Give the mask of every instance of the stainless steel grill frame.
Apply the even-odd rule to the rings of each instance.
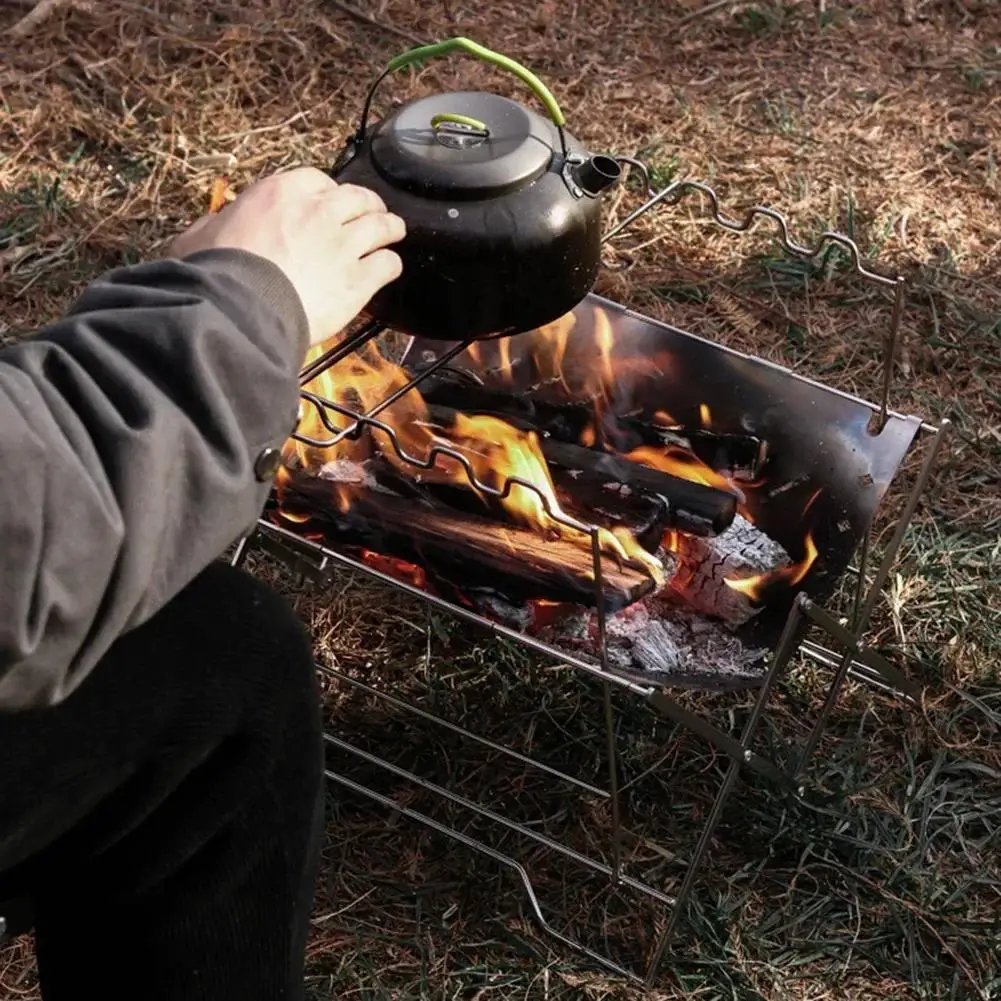
[[[756,206],[738,221],[723,215],[716,192],[702,182],[680,181],[654,194],[605,236],[611,239],[651,209],[697,194],[709,201],[711,218],[727,231],[746,232],[761,218],[774,227],[779,244],[791,255],[811,259],[833,244],[847,253],[856,277],[890,292],[893,300],[891,324],[885,339],[881,398],[876,404],[839,394],[871,412],[870,430],[877,435],[893,419],[911,421],[925,448],[921,466],[889,543],[870,578],[871,521],[860,542],[849,621],[841,621],[802,592],[794,600],[748,718],[738,736],[728,733],[679,703],[661,688],[627,679],[609,669],[599,529],[552,510],[547,499],[532,484],[514,477],[499,489],[479,481],[463,453],[437,445],[428,457],[407,455],[393,428],[379,417],[405,393],[462,354],[472,342],[447,346],[406,385],[363,414],[302,389],[302,406],[315,408],[330,436],[321,440],[296,434],[297,439],[318,449],[375,428],[390,442],[402,460],[427,470],[441,454],[462,465],[473,487],[495,497],[505,497],[516,484],[537,494],[548,515],[567,528],[590,536],[600,648],[596,661],[573,655],[535,637],[524,635],[264,519],[238,545],[231,562],[239,566],[257,548],[275,555],[302,574],[324,580],[344,570],[357,572],[419,599],[431,607],[596,678],[601,686],[608,775],[605,788],[589,783],[441,717],[393,692],[377,689],[347,675],[325,669],[340,684],[354,686],[420,718],[429,725],[443,727],[609,802],[612,830],[607,862],[588,857],[568,845],[333,735],[326,735],[329,747],[344,757],[379,767],[393,777],[441,797],[500,827],[510,830],[607,878],[610,887],[625,888],[654,900],[669,911],[664,928],[649,945],[644,970],[631,969],[553,925],[524,865],[512,856],[356,781],[344,769],[327,770],[328,779],[496,861],[517,875],[539,927],[558,942],[617,974],[652,984],[659,974],[727,801],[744,767],[759,773],[793,796],[803,796],[805,772],[848,677],[908,702],[916,700],[920,685],[865,644],[864,637],[908,528],[950,430],[947,420],[937,426],[892,412],[889,405],[899,329],[904,302],[904,279],[880,274],[865,263],[854,241],[839,233],[825,232],[812,248],[792,241],[787,219],[773,209]],[[611,694],[615,688],[643,701],[664,717],[685,726],[730,760],[677,893],[672,894],[623,870],[621,851],[622,824],[619,809],[619,744]],[[794,767],[789,771],[751,746],[774,688],[798,652],[832,673],[824,702]],[[302,386],[383,332],[380,326],[367,323],[305,368],[299,380]],[[816,386],[797,374],[782,370],[789,379]]]

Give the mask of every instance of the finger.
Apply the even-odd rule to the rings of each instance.
[[[343,184],[338,186],[326,195],[326,209],[330,214],[332,221],[338,224],[345,224],[370,213],[387,213],[387,208],[382,198],[370,189],[351,184]]]
[[[406,236],[406,228],[402,219],[390,213],[381,212],[363,215],[345,225],[341,231],[340,238],[343,242],[343,248],[349,254],[360,259],[373,252],[397,242]]]
[[[387,249],[380,249],[364,257],[359,263],[359,282],[366,297],[366,301],[376,294],[379,290],[393,281],[402,274],[403,266],[402,260],[397,252]]]
[[[272,180],[293,191],[304,196],[330,193],[337,190],[340,186],[325,172],[315,167],[308,166],[296,168],[273,175]]]
[[[208,213],[198,219],[172,241],[168,249],[168,256],[178,258],[184,257],[193,252],[200,245],[199,236],[207,225],[211,223],[215,217]]]

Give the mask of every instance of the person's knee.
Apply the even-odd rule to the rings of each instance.
[[[319,698],[309,633],[290,602],[255,576],[219,561],[210,565],[147,622],[120,638],[110,656],[115,663],[131,665],[129,669],[146,675],[151,685],[200,692],[204,700],[229,700],[234,711],[240,705],[251,716],[257,707],[268,706],[268,715],[280,715],[296,706],[305,711]]]

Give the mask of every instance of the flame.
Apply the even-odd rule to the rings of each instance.
[[[727,579],[723,582],[733,590],[745,595],[755,602],[760,601],[768,588],[779,583],[784,583],[791,587],[801,582],[810,570],[818,556],[818,551],[811,533],[807,533],[804,544],[805,552],[804,558],[797,563],[762,574],[740,579]]]
[[[605,310],[596,307],[594,311],[594,336],[599,358],[598,372],[602,381],[601,389],[604,396],[608,397],[608,389],[615,383],[615,374],[612,359],[612,350],[614,342],[614,336],[611,323]]]
[[[676,446],[661,447],[641,446],[623,455],[626,459],[690,481],[721,489],[740,495],[740,490],[727,478],[714,470],[688,451]]]
[[[707,403],[701,403],[699,406],[700,421],[704,430],[708,430],[711,429],[712,423],[711,411]]]
[[[499,370],[506,378],[509,382],[512,376],[511,346],[509,337],[503,337],[498,340],[499,354]]]
[[[355,412],[366,413],[406,385],[409,378],[402,368],[385,358],[372,342],[321,373],[303,387],[309,393]],[[316,469],[328,463],[344,459],[360,462],[371,456],[376,441],[380,452],[404,474],[414,476],[415,468],[404,461],[380,431],[355,437],[347,437],[332,446],[316,447],[292,438],[286,444],[284,456],[286,463],[296,460],[301,467]],[[377,419],[395,428],[401,448],[409,454],[424,458],[433,438],[428,422],[427,408],[419,392],[412,389],[378,414]],[[352,419],[331,408],[305,402],[303,418],[297,430],[299,434],[325,442],[333,439],[338,431],[350,427]],[[340,511],[346,510],[355,491],[362,486],[360,478],[356,484],[340,481],[332,483]],[[307,365],[330,347],[332,342],[326,342],[311,349],[306,360]]]
[[[571,332],[576,324],[576,316],[571,311],[554,321],[539,328],[533,336],[532,351],[533,362],[541,380],[558,379],[568,394],[573,393],[566,381],[563,364]]]
[[[290,438],[283,453],[286,463],[317,470],[343,459],[359,463],[378,451],[404,476],[474,488],[468,472],[491,491],[503,491],[508,480],[518,479],[506,495],[496,498],[512,520],[544,535],[557,535],[589,548],[590,536],[560,522],[560,518],[573,520],[561,507],[537,437],[493,416],[457,414],[454,425],[445,429],[432,423],[423,397],[415,387],[378,414],[378,420],[394,428],[400,449],[414,459],[426,460],[433,444],[449,447],[463,456],[469,467],[451,457],[438,455],[433,468],[423,471],[401,457],[384,432],[376,430],[321,448]],[[383,356],[372,342],[315,377],[304,388],[311,394],[356,412],[366,412],[405,386],[409,378],[403,369]],[[663,567],[625,529],[599,530],[601,552],[646,570],[659,584],[663,582]],[[351,419],[330,408],[307,404],[297,433],[322,441],[330,441],[339,429],[349,428]],[[331,479],[331,496],[342,513],[348,509],[357,491],[364,488],[364,478],[339,477]],[[307,365],[331,346],[327,343],[310,350]],[[499,343],[502,360],[510,361],[510,344],[503,338]]]
[[[543,533],[578,540],[586,546],[589,538],[577,530],[563,524],[559,519],[571,517],[561,508],[537,435],[533,432],[520,430],[500,419],[486,415],[467,415],[459,413],[456,417],[456,424],[447,431],[447,441],[468,460],[476,479],[492,490],[503,491],[508,480],[517,479],[507,495],[497,498],[513,520]],[[599,543],[602,551],[624,561],[643,566],[659,584],[663,583],[663,569],[659,561],[645,551],[626,529],[599,530]],[[442,459],[450,473],[454,469],[463,480],[468,479],[457,462]]]

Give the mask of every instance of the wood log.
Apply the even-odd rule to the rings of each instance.
[[[537,431],[540,436],[573,443],[578,442],[585,430],[594,421],[594,405],[591,400],[552,402],[527,395],[492,389],[451,372],[437,372],[419,385],[426,403],[470,414],[482,414],[502,418],[524,429]]]
[[[585,471],[579,474],[557,469],[551,471],[558,501],[564,511],[583,523],[609,529],[625,528],[648,553],[656,553],[661,546],[665,533],[671,526],[669,505],[661,498],[638,490],[623,490],[603,479],[592,477]],[[464,476],[454,480],[446,480],[440,470],[424,472],[414,468],[414,478],[405,476],[383,456],[378,454],[360,463],[352,463],[359,481],[365,477],[369,483],[405,497],[417,497],[429,502],[439,501],[445,507],[493,519],[506,524],[513,524],[500,501],[473,491]],[[331,469],[329,478],[337,479],[336,469]]]
[[[667,447],[675,447],[690,452],[711,469],[739,481],[752,481],[758,478],[768,457],[767,442],[753,435],[714,432],[710,430],[681,427],[669,428],[643,422],[635,418],[628,418],[623,422],[641,438],[643,444]]]
[[[439,577],[460,591],[465,586],[487,586],[514,599],[541,598],[593,606],[595,602],[592,557],[588,541],[581,545],[567,538],[548,538],[527,529],[501,524],[467,512],[443,509],[426,498],[401,496],[368,485],[355,493],[346,511],[339,511],[335,498],[336,483],[304,472],[294,472],[282,488],[281,510],[295,518],[310,516],[305,528],[320,531],[331,544],[365,548],[422,566],[431,578]],[[654,590],[655,583],[646,571],[619,565],[608,556],[601,563],[606,606],[610,612],[620,609]]]
[[[541,446],[549,467],[565,470],[587,470],[588,476],[603,478],[608,482],[663,498],[669,508],[668,521],[670,527],[689,534],[710,537],[724,532],[735,519],[737,508],[737,496],[723,490],[684,479],[612,454],[553,440],[544,440]]]
[[[791,558],[784,548],[748,521],[738,515],[729,529],[718,538],[706,539],[678,535],[678,569],[668,585],[691,607],[699,612],[720,619],[730,628],[736,628],[750,620],[760,609],[747,595],[728,586],[725,581],[745,578],[766,573],[791,564]]]
[[[536,430],[542,436],[573,444],[579,443],[585,430],[594,424],[595,414],[593,402],[589,400],[557,402],[490,389],[452,372],[436,373],[420,386],[426,402],[470,413],[487,414],[511,420],[519,426]],[[678,447],[690,452],[714,471],[745,481],[757,479],[767,458],[767,442],[753,435],[721,432],[684,426],[666,427],[635,414],[620,415],[604,414],[602,430],[616,451],[627,452],[641,445]]]
[[[607,487],[610,508],[614,491],[625,497],[634,491],[649,499],[659,498],[665,505],[662,522],[664,527],[702,536],[714,536],[724,531],[733,521],[737,508],[737,496],[723,490],[697,483],[654,469],[615,455],[566,442],[540,436],[540,446],[551,473],[563,483],[568,492],[572,492],[571,480],[577,478],[588,483],[590,490],[599,483],[602,489]],[[429,415],[436,425],[446,429],[455,423],[455,411],[443,406],[429,406]]]

